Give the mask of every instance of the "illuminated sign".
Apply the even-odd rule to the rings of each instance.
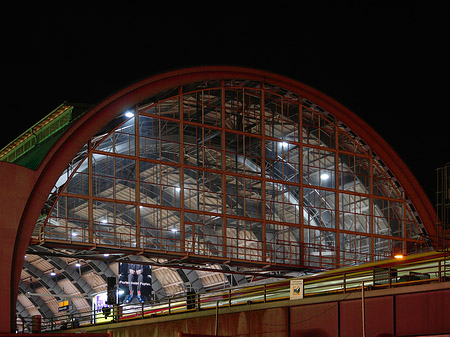
[[[107,309],[109,309],[109,305],[107,303],[107,292],[103,292],[93,296],[92,303],[92,309],[94,313],[95,311],[95,319],[96,323],[98,323],[112,321],[114,315],[110,314],[105,315],[105,313],[111,312],[112,311]]]
[[[69,308],[69,300],[65,300],[60,302],[59,303],[58,310],[59,312],[68,310]]]
[[[142,303],[151,300],[152,292],[152,278],[151,267],[147,265],[128,263],[119,263],[119,289],[118,293],[119,303],[129,304],[130,303]]]

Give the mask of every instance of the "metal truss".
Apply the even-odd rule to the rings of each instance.
[[[409,253],[427,250],[427,245],[422,236],[423,226],[412,211],[401,187],[378,160],[365,143],[331,114],[307,97],[300,97],[283,89],[252,81],[224,81],[196,84],[143,101],[128,112],[122,123],[117,120],[113,128],[92,139],[83,149],[87,155],[62,176],[56,189],[57,199],[40,230],[41,245],[84,249],[116,249],[150,257],[194,263],[225,263],[250,267],[291,268],[318,268],[327,269],[383,259],[390,256],[395,248]]]

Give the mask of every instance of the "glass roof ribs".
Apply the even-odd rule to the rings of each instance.
[[[89,244],[145,249],[152,252],[175,253],[217,258],[226,261],[256,262],[287,266],[305,266],[329,268],[373,260],[390,255],[392,247],[414,242],[420,246],[423,239],[411,236],[418,225],[395,181],[371,156],[371,150],[333,116],[315,103],[285,90],[252,82],[252,87],[245,87],[246,81],[223,81],[224,87],[208,87],[208,82],[190,86],[191,91],[171,96],[166,94],[161,102],[151,97],[134,109],[135,115],[107,132],[102,139],[96,139],[86,156],[68,178],[60,178],[60,184],[67,182],[45,224],[45,239],[61,239]],[[69,235],[76,230],[77,236]]]

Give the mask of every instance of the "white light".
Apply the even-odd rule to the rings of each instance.
[[[106,253],[102,255],[105,257],[109,257],[111,255],[107,253]]]
[[[121,295],[125,293],[124,290],[120,290],[119,289],[118,294]]]
[[[56,276],[56,272],[55,274],[54,270],[49,274],[52,276]]]
[[[77,235],[77,233],[76,232],[72,232],[71,236],[72,234],[72,237],[76,237]]]
[[[175,188],[176,192],[180,192],[181,188],[180,190],[180,187],[177,187]]]
[[[177,233],[177,229],[176,228],[172,228],[171,231],[175,233],[176,231]]]
[[[107,219],[104,219],[100,221],[105,224],[106,222],[107,224]]]
[[[287,142],[283,142],[280,144],[284,147],[287,147],[289,144]]]
[[[330,178],[329,174],[325,173],[323,173],[322,175],[321,173],[321,178],[322,180],[326,180]]]
[[[81,265],[78,261],[75,265],[75,267],[79,268],[80,266],[81,268]]]
[[[132,111],[128,111],[126,112],[125,113],[125,117],[129,118],[134,117],[134,113]]]

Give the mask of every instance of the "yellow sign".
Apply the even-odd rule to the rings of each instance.
[[[61,302],[59,302],[58,312],[59,311],[64,311],[69,309],[69,300],[65,300]]]
[[[291,280],[290,283],[290,300],[295,300],[304,298],[303,297],[303,292],[304,288],[303,279],[298,279],[294,280]]]

